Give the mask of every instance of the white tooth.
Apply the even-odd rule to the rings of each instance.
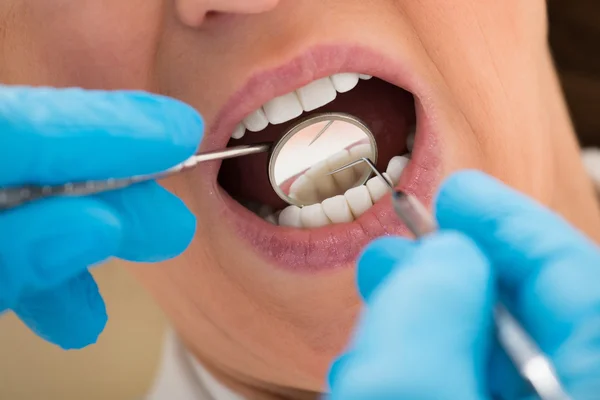
[[[260,108],[254,112],[246,117],[243,121],[244,125],[245,125],[246,129],[252,132],[256,132],[260,131],[264,129],[268,126],[269,122],[262,108]]]
[[[261,207],[260,204],[251,201],[247,201],[245,202],[244,203],[245,207],[247,208],[254,213],[258,215]]]
[[[361,74],[360,73],[359,78],[363,80],[368,80],[372,78],[372,76],[371,75]]]
[[[291,185],[289,194],[303,204],[312,204],[320,202],[318,195],[317,188],[314,182],[304,174],[296,179]]]
[[[359,81],[359,75],[355,73],[342,73],[340,74],[336,74],[331,76],[331,80],[337,92],[344,93],[349,91],[356,87]]]
[[[352,160],[356,160],[360,158],[366,157],[367,158],[372,158],[371,144],[360,144],[350,148],[349,152]]]
[[[326,162],[325,160],[314,165],[308,170],[304,174],[313,181],[316,187],[321,199],[325,199],[334,196],[339,193],[334,177],[330,175],[326,175],[331,171]]]
[[[406,140],[407,146],[407,148],[409,152],[412,152],[414,147],[415,138],[416,132],[416,126],[414,126],[410,129],[409,133],[410,132],[408,136],[407,137],[407,142]]]
[[[302,226],[305,228],[316,228],[324,226],[331,224],[331,222],[325,213],[321,204],[314,204],[309,206],[303,207],[300,214],[301,218]]]
[[[244,125],[240,123],[235,129],[233,133],[232,134],[232,138],[235,139],[240,139],[244,136],[246,129]]]
[[[352,222],[354,219],[345,196],[341,195],[326,199],[322,202],[322,206],[325,213],[331,222],[335,224],[340,223],[345,223]]]
[[[380,177],[376,176],[367,181],[366,186],[370,194],[373,203],[377,202],[389,192],[389,187]],[[392,180],[387,173],[383,173],[383,176],[392,184],[393,184]]]
[[[302,224],[300,214],[301,216],[301,209],[296,206],[289,206],[282,210],[279,216],[279,225],[289,227],[302,228]]]
[[[265,218],[267,217],[273,213],[273,209],[270,206],[266,205],[261,205],[259,209],[258,214],[260,217]]]
[[[373,155],[372,156],[371,145],[369,144],[360,144],[349,149],[351,161],[360,160],[358,159],[367,158],[372,159]],[[366,164],[362,163],[354,167],[357,179],[363,177],[366,171],[371,169]]]
[[[409,159],[405,156],[394,156],[390,161],[387,168],[387,172],[392,181],[394,185],[397,185],[399,181],[403,171],[408,163],[409,163]]]
[[[348,189],[352,187],[356,184],[358,177],[355,176],[355,170],[352,168],[348,168],[348,169],[338,172],[332,175],[337,183],[338,187],[343,191]],[[327,159],[327,163],[331,171],[332,171],[348,164],[352,161],[350,154],[347,150],[343,150],[331,156]]]
[[[276,216],[272,214],[264,218],[265,220],[266,221],[274,225],[278,225],[277,221],[277,217]]]
[[[306,112],[312,111],[331,102],[336,98],[337,94],[335,87],[329,77],[326,77],[315,81],[296,91],[303,108]]]
[[[272,124],[280,124],[291,120],[301,115],[303,111],[302,106],[295,92],[294,92],[272,99],[263,106],[264,111],[268,120]]]
[[[366,186],[362,185],[351,189],[347,191],[344,195],[355,218],[359,217],[373,205],[370,193]]]

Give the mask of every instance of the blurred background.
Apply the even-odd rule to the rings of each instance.
[[[94,272],[102,292],[105,297],[110,318],[107,329],[97,345],[82,351],[74,352],[64,352],[35,337],[12,315],[4,316],[0,321],[0,399],[15,400],[42,399],[46,400],[95,399],[128,400],[139,399],[147,390],[154,376],[159,357],[162,336],[166,326],[166,321],[151,299],[124,270],[114,262]],[[586,146],[600,146],[600,0],[549,0],[551,31],[550,38],[567,98],[581,142]]]
[[[14,315],[9,314],[0,318],[0,399],[5,400],[80,400],[135,400],[142,399],[153,379],[158,364],[166,321],[149,296],[118,263],[110,263],[95,270],[94,274],[106,302],[109,318],[107,328],[97,344],[81,351],[66,352],[43,341],[26,329]]]
[[[550,39],[565,92],[581,143],[585,146],[600,146],[600,2],[596,0],[548,0],[550,15]]]

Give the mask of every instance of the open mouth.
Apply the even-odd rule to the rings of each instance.
[[[236,128],[228,145],[252,144],[279,140],[289,127],[295,125],[299,120],[324,112],[343,112],[359,118],[371,129],[378,147],[378,170],[386,171],[394,186],[399,183],[402,172],[409,162],[409,153],[414,142],[415,126],[414,100],[410,93],[379,79],[357,73],[340,73],[314,81],[299,89],[270,100],[243,120]],[[288,206],[273,190],[267,174],[269,158],[267,153],[223,161],[219,175],[219,183],[231,196],[251,211],[272,224],[298,228],[315,228],[338,223],[349,223],[359,218],[387,194],[387,187],[379,178],[373,177],[364,184],[354,187],[352,183],[359,178],[356,170],[350,169],[330,177],[305,174],[305,178],[296,180],[290,189],[315,203],[301,208],[293,205]],[[352,153],[361,151],[362,145],[338,152],[325,160],[330,171],[356,159]],[[338,134],[345,135],[341,126]]]
[[[435,160],[431,155],[434,145],[418,96],[407,86],[392,62],[387,65],[364,49],[335,47],[337,57],[331,59],[332,48],[316,49],[283,67],[255,77],[234,101],[238,114],[236,122],[232,116],[227,123],[217,121],[215,130],[222,135],[221,141],[228,140],[228,146],[278,141],[288,129],[303,119],[317,114],[333,112],[354,115],[370,128],[378,147],[377,166],[397,188],[413,194],[427,204],[437,180]],[[376,177],[339,195],[331,191],[332,185],[343,186],[345,181],[357,179],[352,169],[325,179],[305,179],[294,188],[319,200],[302,208],[285,203],[272,188],[268,173],[269,155],[264,153],[222,161],[217,179],[228,216],[239,234],[247,239],[259,253],[283,266],[295,269],[320,270],[351,263],[366,243],[379,235],[406,234],[406,229],[393,213],[386,184]],[[333,169],[351,161],[350,149],[325,161]],[[269,81],[268,90],[261,90],[260,82]]]

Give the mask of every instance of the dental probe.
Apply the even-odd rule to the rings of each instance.
[[[541,400],[573,400],[563,388],[551,362],[520,324],[501,303],[497,303],[494,309],[494,320],[496,327],[498,340],[523,378],[529,382]],[[392,204],[395,212],[417,239],[434,232],[438,229],[437,224],[431,213],[426,208],[416,197],[397,190],[391,184],[368,158],[364,158],[355,161],[333,171],[330,175],[362,163],[366,163],[376,175],[384,181],[392,193]]]
[[[163,172],[117,179],[95,180],[68,183],[57,185],[30,185],[15,187],[0,188],[0,211],[8,210],[32,201],[50,197],[63,196],[85,196],[125,188],[138,183],[161,179],[191,169],[204,162],[218,160],[222,160],[270,151],[273,143],[261,143],[252,145],[243,145],[216,151],[202,153],[192,156],[185,161]]]

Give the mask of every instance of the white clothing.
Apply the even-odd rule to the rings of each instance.
[[[169,331],[167,335],[163,350],[162,359],[157,378],[149,394],[145,400],[245,400],[228,389],[211,376],[194,358],[186,349],[173,331]]]

